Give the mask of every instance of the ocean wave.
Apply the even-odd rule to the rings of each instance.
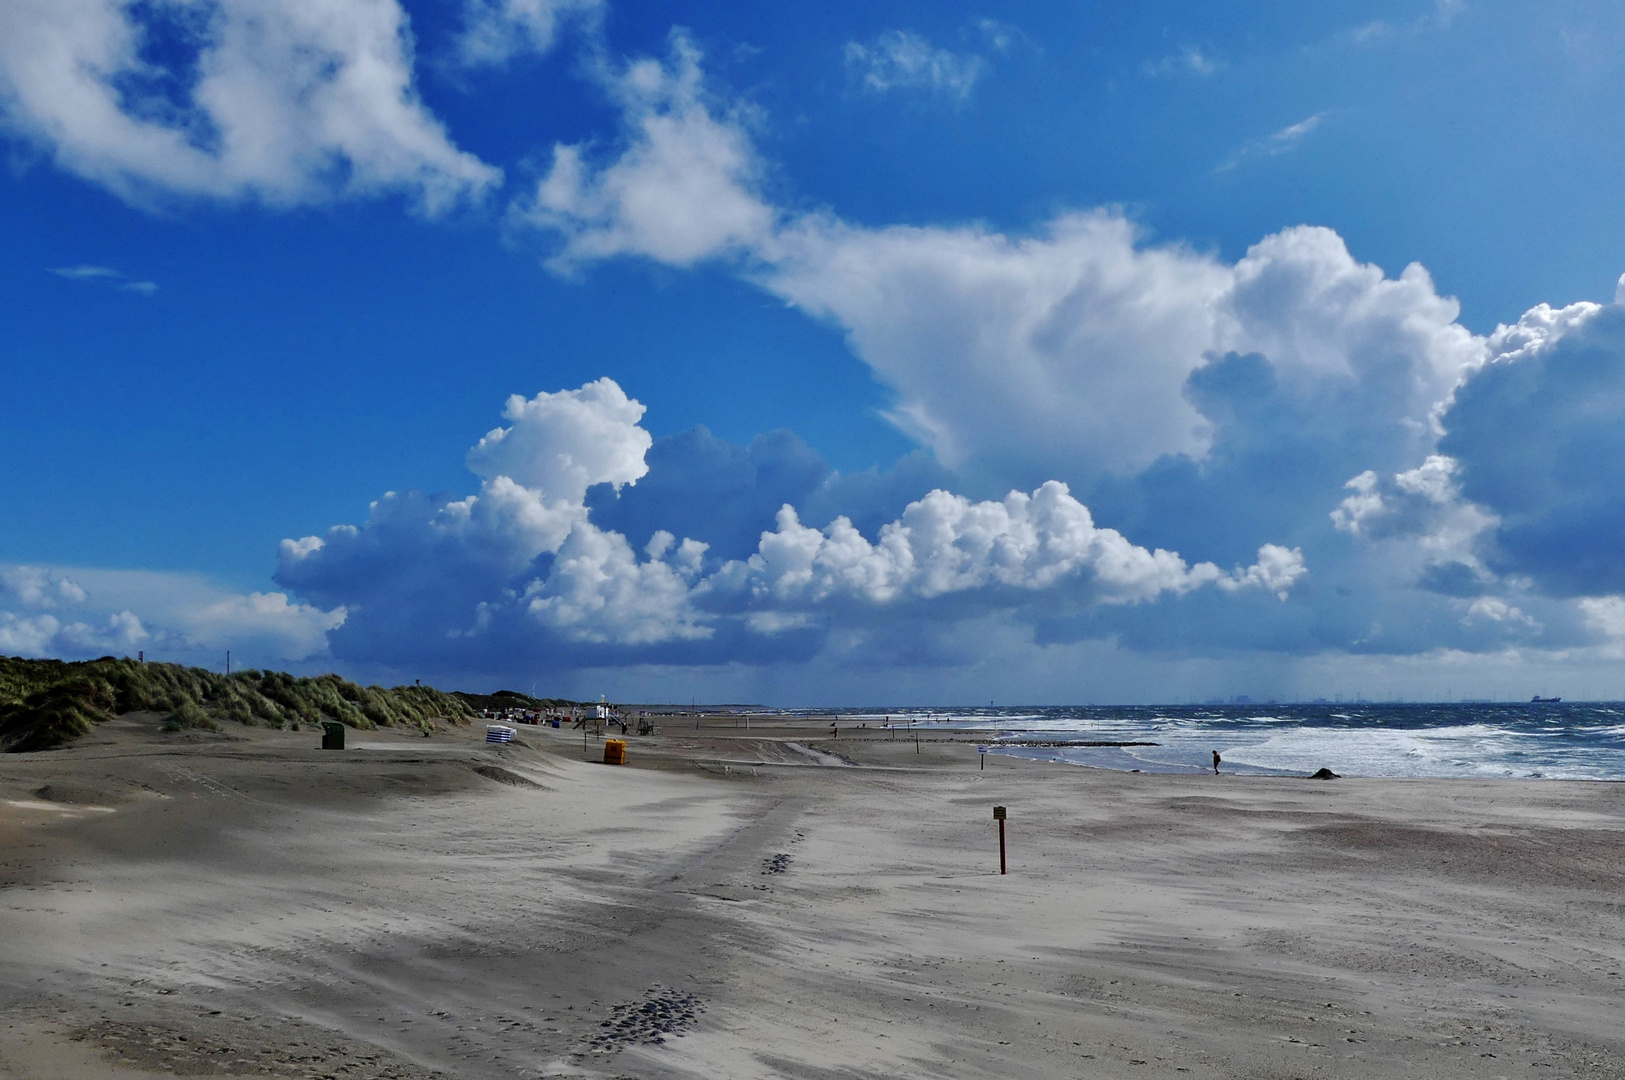
[[[1305,775],[1325,766],[1348,776],[1625,780],[1625,711],[1617,706],[1574,705],[1530,707],[1519,703],[1453,703],[1425,705],[1282,706],[1266,712],[1243,706],[924,710],[912,714],[916,727],[973,732],[1004,753],[1118,769],[1171,772],[1210,770],[1212,753],[1219,750],[1229,772]],[[1023,739],[1067,739],[1153,742],[1158,745],[1130,748],[1022,747]],[[894,722],[908,723],[910,712],[891,713]]]

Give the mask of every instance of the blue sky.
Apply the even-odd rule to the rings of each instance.
[[[1606,3],[1140,4],[623,5],[609,0],[156,0],[25,0],[0,11],[0,134],[10,166],[0,212],[5,423],[0,428],[0,653],[78,657],[110,652],[351,674],[654,699],[696,696],[781,703],[1178,700],[1216,696],[1625,694],[1625,507],[1615,478],[1625,397],[1625,316],[1613,301],[1625,254],[1618,124],[1625,72],[1625,15]]]

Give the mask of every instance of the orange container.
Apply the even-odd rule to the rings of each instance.
[[[626,740],[614,739],[606,739],[604,746],[604,755],[603,760],[605,764],[624,765],[626,756]]]

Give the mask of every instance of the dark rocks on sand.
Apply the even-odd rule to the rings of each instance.
[[[697,1023],[697,1015],[705,1009],[704,1004],[693,994],[665,987],[656,986],[649,989],[641,1002],[625,1002],[612,1007],[609,1019],[601,1022],[602,1031],[587,1044],[593,1052],[612,1053],[636,1044],[658,1045],[664,1042],[667,1036],[681,1036]]]
[[[1312,779],[1335,779],[1340,778],[1340,774],[1335,773],[1328,768],[1323,767],[1309,777]]]

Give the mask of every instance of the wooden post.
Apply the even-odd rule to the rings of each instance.
[[[1006,810],[1005,806],[995,806],[993,809],[994,817],[998,824],[999,832],[1000,874],[1003,875],[1007,873],[1006,853],[1006,839],[1005,830]]]

